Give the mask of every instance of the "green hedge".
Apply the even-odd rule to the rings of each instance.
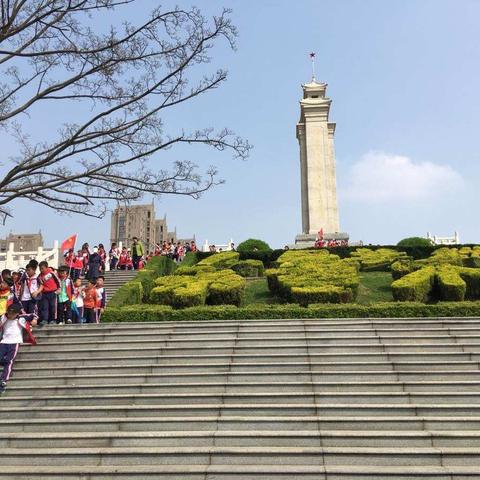
[[[435,304],[427,304],[416,302],[396,302],[378,303],[366,306],[355,304],[332,304],[310,305],[307,309],[296,304],[278,305],[252,305],[238,308],[230,305],[185,308],[181,310],[176,310],[168,306],[158,305],[151,305],[116,307],[112,307],[106,310],[102,317],[102,322],[149,322],[172,321],[216,320],[271,319],[291,319],[312,318],[316,319],[341,318],[382,318],[437,317],[480,317],[480,302],[465,302],[442,302]]]
[[[262,261],[249,259],[250,260],[246,260],[240,261],[232,266],[231,268],[234,272],[243,277],[263,277],[264,273],[264,266]]]
[[[277,259],[278,268],[270,269],[266,271],[268,286],[273,295],[277,295],[285,301],[291,303],[297,303],[304,305],[323,302],[328,303],[335,302],[342,303],[354,301],[358,293],[359,281],[358,270],[359,262],[353,259],[345,259],[341,260],[338,256],[330,254],[326,249],[317,250],[289,250]]]
[[[148,301],[151,291],[154,286],[154,281],[157,277],[172,274],[176,268],[175,262],[169,258],[164,256],[157,256],[151,258],[145,268],[138,271],[135,278],[118,289],[108,302],[108,306],[115,306],[139,303]],[[138,295],[137,286],[132,286],[129,284],[135,284],[140,283],[142,287],[142,295],[137,302]]]
[[[396,261],[391,264],[391,272],[393,280],[397,280],[410,273],[411,273],[417,269],[412,259],[408,258],[400,259]]]
[[[109,308],[114,307],[121,307],[126,305],[130,305],[139,304],[142,302],[144,293],[141,281],[130,281],[121,286],[107,304]]]
[[[466,289],[466,283],[460,276],[458,269],[447,266],[448,267],[441,267],[437,269],[436,278],[440,296],[441,299],[447,301],[462,301],[465,299]]]
[[[392,290],[393,298],[398,301],[409,301],[426,302],[434,285],[435,277],[435,267],[431,266],[426,267],[411,273],[393,282],[391,286]]]
[[[358,260],[360,263],[360,270],[364,272],[375,271],[390,271],[392,263],[401,258],[406,256],[405,252],[387,248],[381,248],[374,250],[366,248],[360,248],[351,253],[351,257]]]
[[[152,289],[150,296],[150,302],[160,304],[169,305],[175,308],[183,308],[200,305],[208,304],[212,305],[219,304],[227,304],[240,305],[243,298],[246,283],[244,279],[229,269],[213,272],[205,273],[200,269],[196,269],[196,275],[173,275],[165,277],[160,277],[155,280],[155,288]]]
[[[197,263],[196,267],[201,267],[206,266],[213,267],[217,270],[228,269],[230,268],[238,262],[240,257],[239,253],[231,251],[226,252],[215,253]]]
[[[262,240],[250,238],[240,243],[237,247],[237,251],[240,252],[263,251],[270,251],[272,250],[268,244]]]

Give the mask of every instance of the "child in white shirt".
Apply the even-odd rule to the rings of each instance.
[[[21,309],[20,304],[12,304],[7,309],[6,314],[1,317],[0,322],[0,327],[2,331],[2,338],[0,342],[0,362],[3,366],[3,370],[0,376],[0,394],[5,391],[7,383],[10,377],[14,361],[21,343],[36,343],[35,337],[31,333],[31,326],[37,325],[37,316],[33,314],[27,315],[20,315]]]

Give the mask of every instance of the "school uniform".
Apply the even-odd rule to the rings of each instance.
[[[30,277],[25,273],[21,276],[20,285],[20,291],[19,298],[23,309],[26,314],[30,314],[37,313],[37,305],[40,297],[35,298],[32,294],[40,288],[40,285],[37,274]]]
[[[113,248],[109,250],[110,265],[110,269],[111,271],[116,270],[120,255],[120,251],[119,248]]]
[[[84,287],[74,287],[73,302],[75,306],[72,310],[72,321],[75,323],[83,323],[84,319],[84,302],[83,295]]]
[[[94,286],[93,288],[89,288],[85,289],[84,294],[85,292],[84,301],[84,318],[86,319],[86,323],[98,323],[98,297],[97,290]]]
[[[84,260],[82,256],[76,256],[75,258],[73,270],[74,272],[73,279],[74,281],[79,278],[81,277],[83,268],[84,266]]]
[[[42,293],[42,297],[39,303],[40,322],[56,323],[57,317],[57,296],[56,292],[60,287],[60,281],[54,270],[48,267],[46,273],[41,273],[38,277],[40,283],[43,288]]]
[[[0,388],[3,392],[6,383],[9,379],[11,374],[14,361],[18,352],[19,346],[22,343],[36,344],[36,340],[31,331],[31,323],[36,315],[19,315],[13,319],[8,319],[6,315],[2,315],[0,322],[0,328],[2,332],[2,338],[0,342],[0,363],[3,367],[0,377],[1,384]]]
[[[125,270],[127,268],[128,258],[128,254],[122,252],[119,257],[119,261],[118,263],[119,267],[121,270]]]
[[[102,314],[101,310],[105,308],[106,304],[106,292],[105,287],[96,287],[97,293],[97,322],[99,323],[101,318],[101,314]]]
[[[71,305],[71,301],[73,296],[73,284],[71,278],[67,278],[60,280],[60,292],[58,293],[57,312],[57,323],[71,323],[72,317]]]

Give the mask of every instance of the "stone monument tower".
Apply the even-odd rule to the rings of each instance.
[[[296,237],[296,245],[301,246],[307,246],[316,240],[319,231],[323,231],[325,239],[348,239],[348,235],[340,233],[336,189],[336,175],[334,141],[335,123],[329,121],[330,99],[326,97],[326,83],[318,83],[313,75],[311,82],[303,85],[303,98],[300,102],[301,115],[296,130],[296,135],[300,145],[302,225],[302,234]]]

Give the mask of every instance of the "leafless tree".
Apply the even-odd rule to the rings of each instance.
[[[192,161],[166,161],[163,151],[182,144],[204,144],[219,150],[231,150],[236,158],[248,157],[250,145],[227,129],[217,131],[207,128],[191,131],[168,131],[161,119],[169,110],[219,86],[227,78],[224,70],[205,73],[214,46],[222,39],[233,49],[236,32],[227,9],[209,20],[197,9],[155,9],[141,25],[134,25],[127,21],[106,30],[99,18],[108,18],[105,13],[121,14],[123,9],[132,9],[132,3],[144,8],[144,0],[0,0],[0,138],[15,143],[18,154],[4,159],[0,151],[0,217],[3,221],[11,215],[14,202],[22,198],[62,211],[102,217],[111,202],[131,202],[146,194],[180,194],[195,197],[219,182],[216,169],[210,166],[203,174]],[[48,124],[54,138],[39,141],[28,134],[29,121]],[[56,118],[50,115],[53,105]]]

